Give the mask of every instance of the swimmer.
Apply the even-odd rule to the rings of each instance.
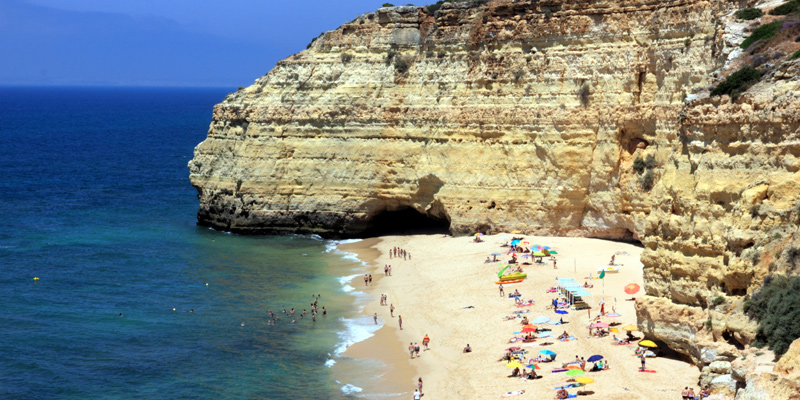
[[[242,322],[241,325],[243,328],[245,326],[245,322]]]

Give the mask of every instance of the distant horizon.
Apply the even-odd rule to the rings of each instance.
[[[300,5],[287,2],[252,2],[248,0],[230,0],[223,3],[210,0],[174,0],[166,3],[156,0],[122,0],[111,2],[96,0],[0,0],[0,53],[4,54],[4,63],[0,63],[0,86],[59,87],[231,87],[248,86],[274,68],[277,62],[306,49],[307,44],[324,32],[334,30],[358,16],[379,9],[384,0],[343,0],[336,3],[322,0],[309,0]]]

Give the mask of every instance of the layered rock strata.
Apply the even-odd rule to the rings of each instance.
[[[718,67],[715,17],[731,6],[726,1],[672,1],[638,0],[621,2],[569,1],[496,1],[483,5],[450,2],[433,16],[416,7],[380,8],[314,40],[306,50],[279,62],[273,70],[215,107],[208,138],[196,148],[190,167],[192,184],[199,190],[199,223],[235,232],[308,232],[346,236],[359,234],[380,213],[408,208],[447,222],[453,234],[520,229],[532,233],[620,238],[641,237],[651,198],[630,166],[635,158],[652,154],[661,166],[678,147],[679,115],[689,89],[709,85],[709,72]]]
[[[200,201],[199,224],[244,233],[316,233],[340,236],[358,235],[383,213],[409,208],[447,223],[454,234],[520,230],[526,233],[636,239],[644,243],[645,294],[636,301],[641,330],[693,360],[702,370],[701,383],[743,399],[767,398],[794,390],[792,386],[767,388],[769,381],[791,382],[786,372],[763,360],[742,362],[740,349],[754,340],[757,325],[742,314],[742,302],[770,273],[793,273],[784,267],[785,249],[798,246],[800,175],[800,60],[770,59],[764,79],[735,100],[727,96],[710,98],[704,90],[728,72],[723,64],[745,34],[731,31],[730,12],[743,4],[731,1],[630,1],[617,2],[495,1],[487,4],[447,3],[434,16],[416,7],[382,8],[316,38],[306,50],[284,60],[250,86],[233,93],[215,107],[208,138],[197,147],[189,168]]]

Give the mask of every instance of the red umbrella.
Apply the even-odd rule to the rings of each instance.
[[[624,289],[625,293],[632,295],[639,291],[640,290],[640,286],[639,285],[635,283],[631,283],[631,284],[626,285]]]

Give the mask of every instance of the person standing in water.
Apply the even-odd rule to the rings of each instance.
[[[374,313],[374,318],[373,316],[374,322],[377,326],[377,313]]]
[[[400,315],[398,315],[398,321],[400,330],[404,329],[402,327],[402,316]]]

